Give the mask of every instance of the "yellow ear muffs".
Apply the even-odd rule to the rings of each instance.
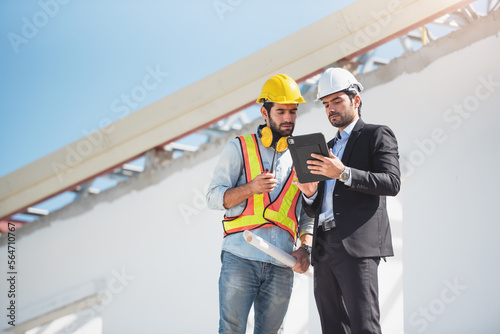
[[[273,141],[273,134],[271,128],[266,126],[261,129],[261,138],[262,142],[265,147],[269,147],[272,145]],[[277,152],[281,152],[287,149],[288,145],[287,142],[287,138],[289,137],[281,137],[276,144],[275,148]]]
[[[266,126],[261,129],[261,138],[262,142],[265,147],[270,147],[272,143],[273,139],[273,137],[272,130],[268,127]]]
[[[286,137],[281,137],[277,143],[276,146],[276,150],[277,152],[281,152],[287,149],[288,146],[287,141],[288,136]]]

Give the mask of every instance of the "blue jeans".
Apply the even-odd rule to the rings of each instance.
[[[254,303],[255,320],[254,333],[279,333],[288,307],[293,285],[293,271],[289,268],[281,267],[268,263],[243,259],[228,252],[223,251],[221,256],[222,266],[219,281],[219,306],[220,312],[219,333],[238,333],[245,334],[248,315],[252,305]]]

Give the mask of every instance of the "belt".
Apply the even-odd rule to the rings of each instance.
[[[336,228],[335,221],[336,220],[328,220],[330,221],[322,222],[322,225],[320,226],[325,232]]]

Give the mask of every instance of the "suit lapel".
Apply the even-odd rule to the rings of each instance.
[[[344,164],[348,163],[355,144],[365,124],[361,119],[359,119],[353,129],[347,143],[341,160]]]
[[[320,181],[318,185],[318,196],[319,198],[317,199],[319,203],[319,208],[321,209],[322,204],[323,200],[324,193],[326,182],[326,181],[322,180],[324,181]]]

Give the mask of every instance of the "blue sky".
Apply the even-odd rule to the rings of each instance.
[[[354,1],[338,1],[320,0],[302,1],[226,0],[162,1],[158,0],[138,1],[25,0],[21,1],[5,0],[0,3],[0,123],[3,129],[0,144],[0,177],[36,160],[88,134],[228,65],[330,14]]]

